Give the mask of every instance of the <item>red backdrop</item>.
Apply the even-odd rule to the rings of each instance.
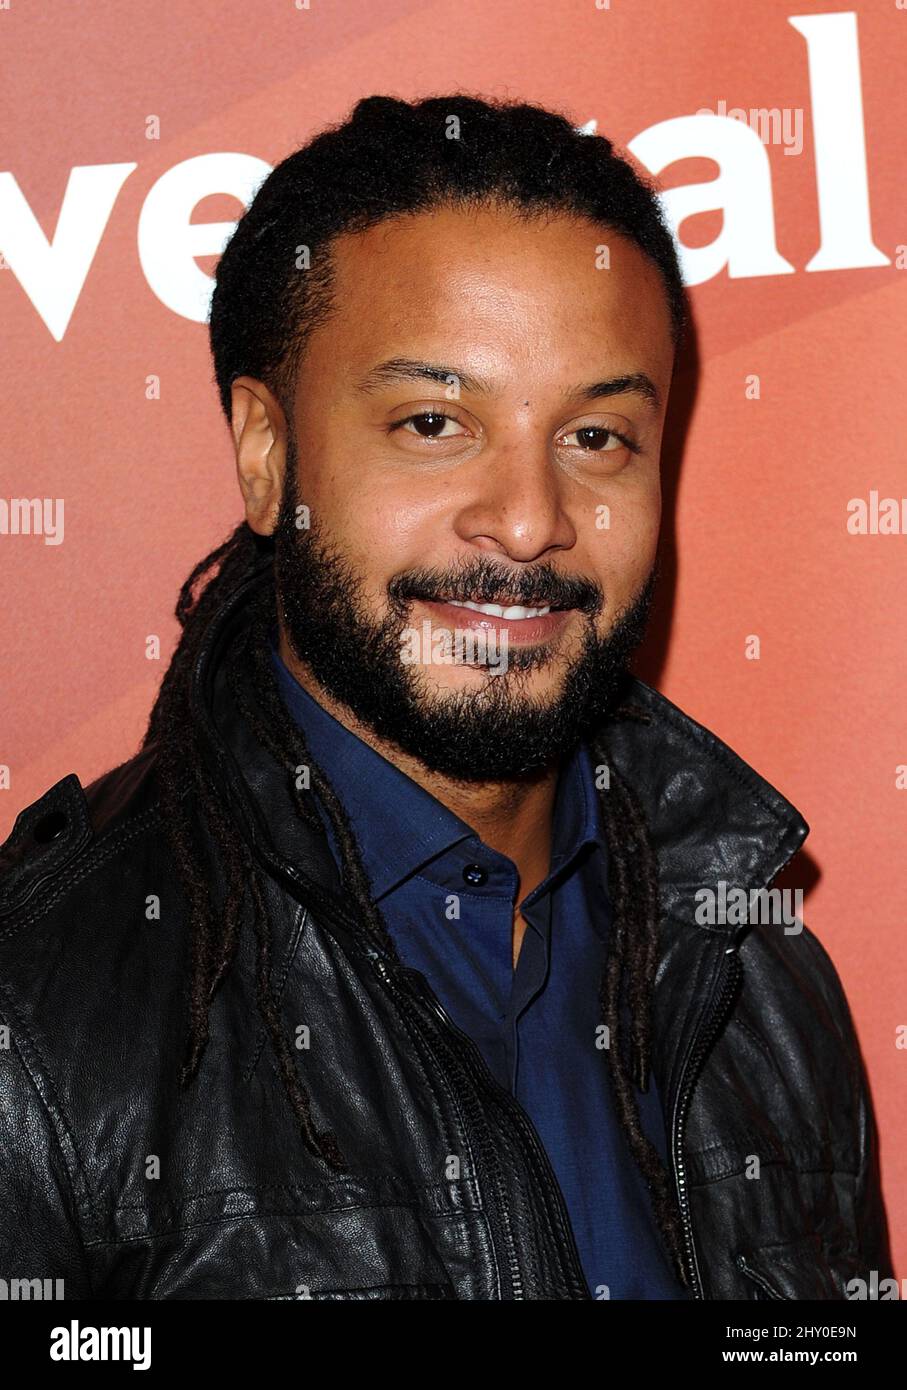
[[[446,3],[259,0],[252,7],[214,2],[33,7],[15,1],[1,12],[0,305],[5,340],[0,555],[3,572],[0,839],[22,807],[69,770],[87,781],[134,752],[177,630],[171,611],[183,576],[241,517],[230,441],[213,389],[203,312],[223,235],[267,168],[370,92],[412,97],[458,90],[547,103],[610,137],[658,176],[683,244],[697,333],[678,378],[665,447],[665,590],[640,672],[737,750],[802,810],[813,830],[788,885],[806,888],[804,917],[834,958],[851,1001],[877,1108],[897,1272],[907,1277],[907,1015],[903,878],[907,783],[903,614],[907,520],[883,502],[906,494],[903,459],[904,169],[907,163],[903,70],[907,46],[906,0],[775,1],[473,0]],[[9,502],[41,498],[41,526],[15,535]],[[160,636],[160,657],[149,659],[149,636]]]

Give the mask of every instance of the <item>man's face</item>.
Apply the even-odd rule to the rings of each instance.
[[[579,218],[520,221],[510,210],[436,211],[391,221],[335,242],[335,310],[310,338],[297,386],[281,511],[275,533],[282,622],[291,648],[323,688],[367,726],[437,771],[464,780],[491,780],[527,774],[561,756],[610,706],[629,656],[642,636],[651,596],[660,513],[659,452],[673,357],[668,307],[660,274],[632,242]],[[516,613],[482,613],[469,604],[497,604]],[[296,525],[299,503],[308,508],[309,527]],[[618,391],[600,385],[629,377]]]

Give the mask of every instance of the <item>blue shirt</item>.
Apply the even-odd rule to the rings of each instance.
[[[487,846],[464,821],[334,718],[296,681],[271,645],[283,699],[304,733],[313,758],[331,783],[349,817],[375,899],[403,962],[422,972],[453,1021],[475,1041],[495,1079],[515,1097],[535,1127],[561,1187],[590,1294],[611,1299],[682,1299],[688,1296],[675,1279],[654,1220],[648,1193],[615,1113],[600,1037],[599,987],[610,916],[607,892],[607,846],[589,751],[581,744],[562,768],[555,798],[550,873],[520,904],[526,927],[515,971],[512,962],[513,915],[519,876],[513,860]],[[666,1137],[661,1105],[653,1076],[647,1094],[637,1092],[643,1129],[666,1161]],[[338,868],[341,858],[327,813],[318,803]]]

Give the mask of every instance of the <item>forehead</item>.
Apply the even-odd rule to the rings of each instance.
[[[557,214],[527,219],[498,206],[478,209],[445,208],[386,220],[364,232],[345,234],[332,243],[335,272],[333,313],[311,336],[306,357],[310,369],[352,379],[378,361],[396,355],[440,356],[440,360],[469,360],[475,370],[502,381],[533,378],[540,385],[572,372],[579,380],[602,367],[644,371],[664,384],[670,379],[673,357],[670,315],[665,287],[659,270],[631,239],[586,219]]]

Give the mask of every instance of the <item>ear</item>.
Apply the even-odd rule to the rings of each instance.
[[[287,457],[287,425],[284,411],[274,394],[263,382],[248,376],[239,376],[231,385],[231,430],[235,447],[238,480],[245,504],[246,519],[251,529],[261,535],[271,535],[276,527],[283,490]]]

